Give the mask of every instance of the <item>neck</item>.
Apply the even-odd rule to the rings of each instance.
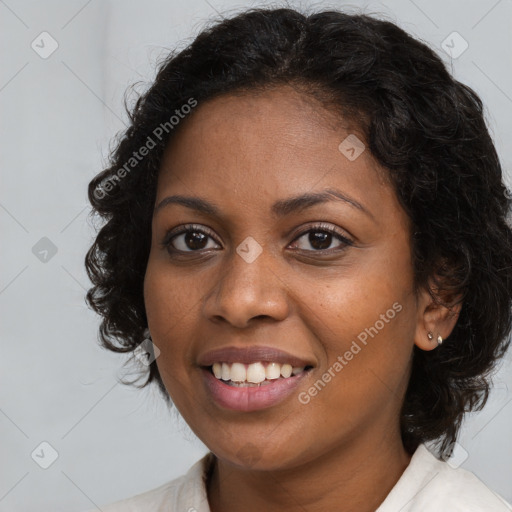
[[[410,462],[411,457],[404,448],[399,435],[392,438],[378,435],[373,430],[363,439],[353,440],[336,449],[329,449],[325,454],[289,468],[271,471],[245,469],[232,466],[217,458],[207,488],[211,512],[233,512],[237,511],[254,512],[264,510],[268,512],[286,512],[301,509],[311,512],[334,510],[345,512],[374,512],[386,497]]]

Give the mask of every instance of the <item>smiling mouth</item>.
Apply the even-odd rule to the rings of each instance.
[[[282,380],[297,376],[310,370],[312,366],[293,367],[291,364],[286,363],[282,364],[275,362],[255,362],[250,364],[246,364],[238,362],[231,363],[221,362],[217,362],[206,368],[214,375],[217,380],[221,380],[226,384],[233,387],[258,387],[267,385],[278,380]]]

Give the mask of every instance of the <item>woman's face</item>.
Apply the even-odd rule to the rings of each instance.
[[[257,95],[224,96],[199,105],[182,124],[165,153],[159,177],[152,230],[152,244],[145,280],[145,304],[153,342],[161,351],[156,364],[172,400],[197,436],[221,459],[236,465],[269,469],[295,466],[348,445],[399,437],[399,412],[408,381],[416,329],[422,318],[414,287],[408,219],[382,169],[378,168],[368,151],[357,146],[356,132],[334,124],[326,111],[287,86]],[[323,193],[315,199],[300,196]],[[297,369],[290,377],[288,364]],[[170,196],[190,197],[188,202]]]

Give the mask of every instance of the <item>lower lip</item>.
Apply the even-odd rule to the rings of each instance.
[[[247,412],[265,409],[278,404],[284,400],[294,392],[308,371],[304,371],[298,375],[287,378],[281,378],[271,381],[271,383],[259,386],[243,387],[236,387],[228,385],[223,381],[216,378],[209,369],[202,369],[203,379],[207,388],[215,401],[221,406],[227,409]]]

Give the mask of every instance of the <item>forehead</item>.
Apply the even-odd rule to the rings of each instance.
[[[386,172],[377,165],[367,148],[357,145],[358,140],[364,145],[363,136],[356,127],[333,110],[328,110],[313,98],[298,92],[290,86],[281,86],[270,90],[222,96],[200,103],[188,117],[182,121],[165,151],[159,175],[157,201],[170,192],[199,195],[225,199],[228,194],[236,195],[237,200],[250,204],[265,197],[276,198],[336,187],[351,195],[370,201],[380,201],[388,185]],[[343,152],[356,142],[355,153]]]
[[[301,148],[298,144],[301,139],[322,139],[327,131],[337,135],[344,132],[351,133],[357,131],[357,127],[353,127],[351,122],[341,116],[332,108],[325,107],[313,97],[300,92],[288,85],[280,85],[267,90],[244,91],[220,96],[201,102],[188,117],[184,119],[168,145],[167,155],[174,151],[181,141],[191,143],[190,137],[197,137],[197,142],[206,143],[210,140],[215,141],[229,133],[231,139],[246,142],[250,140],[258,141],[272,151],[276,144],[284,146],[287,142],[292,144],[295,151],[300,152]],[[315,148],[311,145],[310,150]]]

